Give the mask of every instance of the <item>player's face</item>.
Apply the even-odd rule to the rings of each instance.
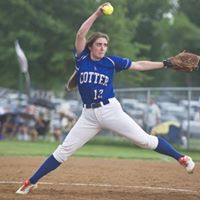
[[[94,60],[99,60],[104,57],[107,51],[108,45],[108,40],[107,42],[106,38],[98,38],[92,45],[90,48],[89,46],[91,58]]]

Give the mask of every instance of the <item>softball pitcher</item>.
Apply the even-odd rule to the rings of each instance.
[[[135,71],[140,71],[164,68],[163,62],[141,61],[132,61],[129,59],[114,55],[110,56],[106,55],[110,38],[106,34],[98,32],[95,33],[86,41],[86,35],[97,18],[103,15],[102,10],[103,4],[85,21],[77,32],[75,44],[76,52],[75,58],[76,62],[76,67],[75,72],[69,83],[69,87],[73,87],[72,82],[76,84],[77,82],[78,89],[83,102],[83,108],[81,116],[69,133],[62,144],[58,146],[56,150],[47,159],[39,168],[16,192],[18,194],[26,194],[33,189],[37,187],[37,183],[39,179],[58,167],[62,163],[70,157],[75,151],[81,147],[98,133],[102,129],[107,129],[115,132],[122,136],[124,136],[140,147],[155,150],[155,151],[172,157],[178,161],[185,168],[188,173],[192,173],[194,169],[195,165],[191,158],[178,152],[167,142],[164,139],[149,135],[130,117],[124,112],[119,102],[115,97],[113,86],[113,77],[116,73],[124,70]]]

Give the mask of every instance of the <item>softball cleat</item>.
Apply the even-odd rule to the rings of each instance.
[[[28,180],[26,180],[23,184],[16,192],[16,194],[23,194],[24,195],[28,193],[32,190],[33,190],[37,188],[37,184],[33,184]]]
[[[194,172],[195,164],[192,159],[191,157],[184,155],[186,156],[183,156],[178,160],[180,164],[184,167],[189,174],[193,173]]]

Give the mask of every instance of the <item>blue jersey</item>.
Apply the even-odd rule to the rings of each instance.
[[[86,49],[75,59],[76,63],[77,79],[79,92],[81,96],[83,103],[86,104],[96,103],[110,98],[114,97],[115,95],[113,87],[113,77],[115,72],[120,72],[120,71],[128,69],[131,65],[131,61],[130,59],[112,55],[113,56],[106,56],[101,59],[97,61],[95,61],[90,58],[90,54],[89,50]]]

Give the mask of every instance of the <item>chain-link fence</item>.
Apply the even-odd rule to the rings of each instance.
[[[115,90],[117,99],[120,101],[123,108],[136,122],[150,134],[161,135],[172,143],[178,144],[188,149],[200,149],[200,88],[168,88],[135,88],[117,89]],[[64,92],[57,94],[55,94],[51,91],[46,92],[34,91],[32,95],[34,97],[39,97],[39,101],[44,100],[38,105],[45,106],[50,110],[49,105],[68,104],[67,108],[70,108],[72,112],[76,114],[77,118],[80,114],[82,109],[82,103],[79,95],[77,91],[71,92]],[[15,108],[19,104],[14,102],[13,96],[18,91],[12,91],[1,88],[0,93],[0,99],[1,107],[5,105],[10,107],[14,105]],[[147,122],[153,121],[154,115],[153,116],[154,109],[152,110],[149,101],[153,98],[160,112],[159,120],[149,130],[145,123],[145,119]],[[36,104],[36,102],[28,101],[24,96],[20,95],[21,106],[23,107],[27,104],[33,103]],[[102,135],[106,135],[113,136],[114,141],[116,139],[115,134],[104,130]],[[55,121],[56,111],[51,109],[52,115],[49,121]],[[147,118],[145,117],[150,111],[150,114]],[[6,98],[10,101],[5,102]],[[12,97],[12,100],[8,99]]]

